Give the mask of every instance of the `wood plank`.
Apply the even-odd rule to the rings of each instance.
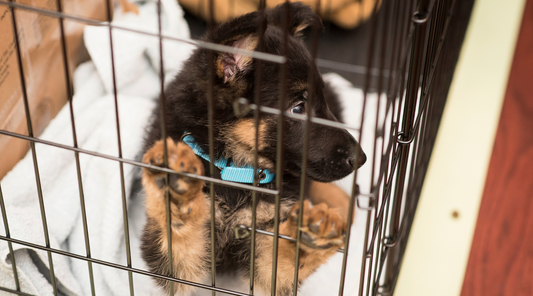
[[[462,289],[462,296],[521,295],[533,295],[533,120],[533,0],[528,0],[526,6],[504,101],[502,112],[490,163],[468,264]]]

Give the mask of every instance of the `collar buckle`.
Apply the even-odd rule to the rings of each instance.
[[[259,186],[261,181],[263,181],[267,176],[264,172],[263,173],[264,169],[261,169],[257,172],[256,177],[258,180],[257,181],[257,186]]]

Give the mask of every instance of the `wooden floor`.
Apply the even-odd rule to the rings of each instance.
[[[462,296],[521,295],[533,296],[533,0],[528,0],[526,6],[505,97],[501,116],[485,186],[483,197],[462,290]]]

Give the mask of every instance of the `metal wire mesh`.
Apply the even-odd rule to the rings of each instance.
[[[0,136],[18,138],[29,142],[32,156],[45,239],[43,246],[11,237],[2,191],[0,186],[0,202],[6,235],[0,238],[8,243],[16,290],[0,287],[4,291],[22,295],[29,295],[21,291],[12,243],[46,251],[48,255],[51,283],[56,296],[58,292],[52,257],[60,255],[87,262],[92,295],[95,295],[93,265],[97,264],[128,271],[129,293],[134,296],[133,274],[140,274],[200,288],[232,295],[254,295],[254,271],[250,276],[250,288],[248,294],[216,287],[215,247],[211,247],[211,285],[196,283],[152,273],[132,266],[126,191],[124,187],[124,164],[146,167],[150,166],[134,160],[123,158],[122,151],[113,48],[112,30],[124,30],[159,38],[161,105],[165,106],[163,40],[188,43],[215,52],[235,52],[235,48],[193,39],[181,39],[162,35],[161,4],[159,3],[159,29],[157,34],[111,23],[113,6],[110,0],[105,1],[107,21],[102,22],[63,12],[61,0],[56,0],[57,11],[32,6],[13,1],[0,1],[0,6],[9,7],[27,122],[28,136],[0,129]],[[441,77],[440,72],[447,67],[442,61],[452,50],[444,50],[456,5],[456,0],[418,0],[402,1],[384,0],[375,5],[373,17],[369,21],[370,33],[365,43],[357,45],[367,47],[366,65],[355,65],[317,58],[319,41],[318,32],[311,32],[310,52],[317,67],[360,75],[363,79],[361,84],[364,94],[361,122],[358,127],[308,116],[295,115],[259,105],[261,75],[257,75],[254,102],[239,101],[254,112],[255,134],[259,128],[258,122],[261,114],[278,114],[278,133],[277,162],[282,164],[284,117],[306,122],[306,127],[313,123],[358,132],[360,142],[364,129],[365,110],[370,92],[385,104],[378,104],[376,118],[374,127],[372,159],[366,164],[372,167],[368,192],[359,192],[358,186],[354,186],[351,195],[348,221],[352,220],[355,207],[368,212],[362,254],[349,253],[351,228],[347,232],[343,257],[339,290],[330,293],[344,295],[348,255],[362,257],[361,274],[359,280],[358,295],[389,295],[393,293],[406,243],[435,135],[434,100],[443,90],[434,86]],[[65,20],[109,28],[118,148],[117,155],[106,155],[78,147],[72,100],[71,79],[63,24]],[[41,14],[57,19],[60,25],[61,46],[72,127],[73,146],[38,139],[33,132],[23,61],[17,25],[18,11],[28,11]],[[92,258],[85,210],[84,189],[79,160],[80,153],[116,161],[120,171],[127,264],[123,265]],[[50,247],[48,235],[47,221],[43,199],[35,143],[39,143],[72,151],[75,155],[80,204],[85,238],[86,252],[85,256]],[[279,234],[279,198],[282,193],[281,178],[276,178],[276,189],[257,187],[257,178],[252,185],[239,184],[214,178],[179,173],[189,177],[202,179],[209,184],[212,201],[215,184],[253,191],[253,210],[256,206],[256,192],[276,196],[274,233],[256,229],[255,209],[251,225],[241,225],[238,230],[252,237],[250,270],[254,270],[255,239],[258,234],[274,236],[273,258],[277,257],[278,239],[292,240],[299,246],[300,235],[296,240]],[[282,64],[281,107],[288,87],[284,82],[288,74],[285,66],[288,32],[280,56],[257,52],[241,51],[259,61]],[[215,73],[211,66],[208,110],[210,147],[209,154],[213,160],[213,101],[216,95],[212,86]],[[305,171],[310,129],[306,128],[302,171]],[[215,244],[214,227],[215,203],[211,203],[211,245]],[[166,195],[167,219],[167,237],[171,236],[168,189]],[[276,285],[277,260],[273,260],[272,292]],[[161,112],[162,138],[166,138],[165,112]],[[214,27],[213,1],[209,1],[211,18],[208,30]],[[177,174],[170,169],[156,168],[168,174]],[[300,198],[301,207],[305,193],[302,186]],[[277,166],[277,176],[281,176],[282,166]],[[309,104],[313,105],[313,94],[310,92]],[[172,240],[168,238],[170,259]],[[265,28],[259,27],[258,33],[263,35]],[[258,167],[256,149],[254,169]],[[261,1],[260,10],[265,9],[265,2]],[[295,268],[295,282],[298,278],[298,268]],[[355,185],[357,172],[352,180]],[[298,293],[296,284],[293,295]],[[444,82],[444,94],[448,86]],[[455,44],[455,53],[460,44]],[[440,100],[437,108],[442,109]]]

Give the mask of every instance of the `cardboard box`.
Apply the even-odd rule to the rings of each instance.
[[[51,17],[35,12],[15,8],[15,12],[25,79],[34,137],[40,135],[49,122],[54,118],[67,101],[67,84],[65,77],[61,44],[61,38],[58,18]],[[11,8],[0,4],[0,30],[1,34],[0,43],[0,129],[21,134],[28,135],[21,81],[19,71],[17,52],[13,32]],[[29,142],[24,140],[0,134],[0,180],[6,175],[27,152],[29,148]],[[64,24],[70,77],[84,55],[82,36],[84,23],[66,20]],[[76,15],[102,21],[106,19],[105,0],[62,0],[65,13]],[[18,3],[51,10],[57,11],[56,0],[19,0]]]

